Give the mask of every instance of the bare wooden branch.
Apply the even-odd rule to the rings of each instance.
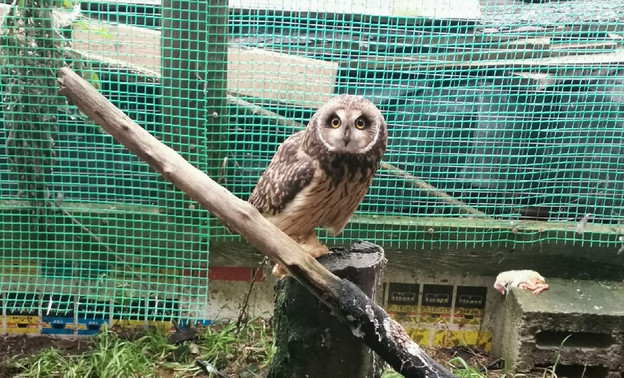
[[[240,234],[261,252],[278,263],[325,304],[359,337],[395,369],[407,377],[453,377],[451,373],[423,352],[421,348],[409,338],[402,326],[390,318],[385,311],[349,281],[339,279],[301,249],[298,244],[268,221],[251,205],[235,196],[189,163],[176,152],[159,141],[118,109],[88,83],[68,68],[61,68],[58,74],[60,93],[120,142],[173,184],[226,224],[228,228]]]
[[[403,178],[403,179],[414,187],[421,190],[425,194],[449,205],[452,212],[482,217],[489,218],[486,214],[474,208],[467,205],[461,201],[454,198],[444,192],[439,190],[433,186],[409,173],[391,164],[382,161],[381,168],[388,171],[391,175]]]

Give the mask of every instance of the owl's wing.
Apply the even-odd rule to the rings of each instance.
[[[282,211],[287,204],[293,200],[298,193],[310,183],[314,175],[315,170],[315,166],[312,158],[303,152],[300,148],[303,141],[304,131],[300,131],[286,139],[280,146],[266,169],[260,178],[248,201],[262,213],[276,214]]]

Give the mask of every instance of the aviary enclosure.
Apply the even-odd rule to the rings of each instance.
[[[57,94],[56,68],[70,66],[133,119],[239,197],[246,199],[279,143],[303,126],[317,107],[336,93],[366,95],[385,113],[391,142],[371,191],[343,234],[328,242],[344,245],[363,238],[426,264],[438,263],[489,274],[501,270],[503,260],[538,259],[552,266],[561,250],[579,261],[585,257],[616,277],[624,261],[624,62],[624,26],[621,1],[576,1],[530,2],[509,0],[292,2],[267,0],[187,0],[129,0],[120,2],[19,0],[2,6],[0,150],[0,289],[4,315],[78,317],[78,333],[89,333],[108,320],[148,322],[174,318],[200,319],[207,299],[209,252],[244,247],[243,242],[157,175]],[[20,332],[38,332],[25,321]]]

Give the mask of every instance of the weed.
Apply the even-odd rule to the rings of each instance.
[[[275,351],[270,325],[262,319],[256,318],[244,324],[237,331],[235,323],[216,325],[203,329],[196,340],[176,345],[168,345],[166,330],[149,330],[139,337],[124,338],[112,330],[105,328],[92,339],[89,350],[79,355],[70,355],[53,348],[46,349],[34,355],[14,359],[4,366],[22,377],[57,377],[70,378],[95,377],[99,378],[120,377],[157,377],[161,376],[190,377],[201,374],[201,367],[197,365],[196,360],[204,361],[219,370],[226,369],[230,374],[245,368],[259,374],[270,365]]]
[[[462,378],[487,378],[487,373],[482,373],[479,369],[474,367],[467,363],[464,359],[459,357],[452,358],[448,363],[451,367],[453,373]]]
[[[124,376],[125,377],[146,376],[153,375],[155,368],[155,364],[153,359],[141,349],[141,338],[135,342],[120,339],[117,334],[106,328],[95,337],[92,350],[82,355],[66,376],[71,377],[99,377],[103,378]]]
[[[404,376],[392,370],[385,370],[382,374],[381,378],[403,378]]]
[[[563,339],[559,346],[559,348],[553,366],[550,368],[545,368],[543,373],[542,378],[557,378],[556,369],[559,364],[561,356],[561,351],[565,342],[573,335],[571,334],[569,335]]]
[[[5,363],[7,369],[18,373],[15,377],[52,377],[61,376],[71,367],[71,361],[64,356],[62,356],[56,348],[50,348],[42,351],[37,354],[17,359],[13,359]]]
[[[134,341],[121,339],[117,334],[106,327],[92,340],[90,349],[81,355],[64,355],[55,348],[46,349],[34,355],[10,361],[6,366],[10,369],[17,372],[20,377],[62,377],[71,378],[94,377],[98,378],[152,376],[156,375],[156,360],[165,357],[169,348],[163,335],[149,334]]]

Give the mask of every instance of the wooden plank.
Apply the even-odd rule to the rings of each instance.
[[[367,230],[366,239],[383,246],[390,267],[408,270],[412,273],[425,271],[478,276],[496,276],[500,271],[523,268],[534,269],[550,276],[555,274],[576,277],[589,274],[610,279],[624,279],[623,260],[612,259],[622,244],[617,240],[622,230],[613,225],[587,224],[583,235],[576,234],[576,222],[515,221],[471,218],[366,216],[356,215],[341,236],[334,241],[329,239],[328,245],[348,246],[351,242],[362,239],[362,229]],[[257,266],[262,256],[245,242],[237,238],[224,238],[213,234],[210,241],[211,261],[219,261],[230,266]],[[411,237],[405,237],[408,231]]]
[[[230,46],[228,54],[228,89],[240,95],[275,100],[287,103],[293,103],[312,108],[319,106],[330,98],[334,91],[338,69],[338,64],[333,62],[320,61],[302,57],[292,56],[276,52],[259,49],[247,49]]]
[[[522,59],[541,58],[549,58],[559,56],[562,52],[550,50],[541,50],[529,48],[508,48],[494,49],[485,48],[481,49],[477,48],[471,48],[455,47],[453,48],[447,48],[433,49],[428,54],[435,59],[441,61],[473,62],[476,61],[490,61],[499,60],[510,61]]]
[[[458,47],[471,48],[475,47],[479,48],[486,47],[498,48],[503,46],[507,43],[526,37],[526,35],[520,33],[516,34],[487,33],[479,32],[473,34],[469,34],[422,32],[414,31],[415,35],[395,36],[395,42],[386,44],[388,51],[394,51],[403,50],[407,47],[422,46],[453,47]],[[377,43],[379,46],[383,43]]]
[[[448,19],[477,21],[481,19],[481,12],[480,5],[478,0],[406,0],[384,1],[380,2],[388,4],[391,8],[391,15],[407,17],[422,17],[437,20],[450,20]],[[365,3],[367,4],[371,1]]]
[[[512,73],[512,78],[504,78],[506,81],[505,85],[510,85],[514,87],[519,87],[526,88],[531,90],[540,91],[544,91],[549,88],[550,88],[557,82],[557,78],[554,75],[547,73],[518,72],[520,73]]]
[[[338,72],[338,63],[329,62],[260,49],[250,49],[229,45],[228,50],[228,91],[241,96],[258,97],[312,108],[316,108],[328,100],[333,94]],[[74,25],[73,33],[73,49],[94,59],[124,63],[138,71],[149,72],[159,78],[161,70],[161,32],[122,24],[116,25],[83,19]]]
[[[594,53],[599,52],[603,53],[608,51],[612,51],[622,45],[622,41],[602,41],[600,42],[572,43],[558,43],[551,46],[552,50],[557,51],[580,54],[585,53]]]
[[[572,276],[587,275],[590,268],[595,276],[624,279],[623,262],[612,257],[618,249],[593,246],[586,242],[579,242],[575,244],[549,241],[543,241],[532,244],[497,243],[481,242],[476,243],[465,240],[447,243],[431,242],[413,242],[411,246],[397,244],[390,240],[375,239],[376,235],[367,235],[365,239],[376,243],[384,248],[389,266],[396,269],[406,270],[413,274],[417,272],[433,272],[477,276],[495,276],[502,271],[521,268],[534,269],[544,274],[550,275],[554,274]],[[228,239],[213,237],[210,243],[210,262],[233,267],[257,267],[263,256],[256,249],[240,238]],[[342,236],[339,241],[327,245],[348,247],[352,240]],[[355,238],[363,239],[360,232]],[[466,235],[463,230],[456,235]]]
[[[508,41],[506,44],[506,48],[530,49],[545,50],[551,48],[551,42],[550,38],[546,37],[542,37],[540,38],[523,38],[521,39]]]
[[[481,18],[481,12],[478,0],[399,0],[389,1],[383,0],[353,1],[334,1],[312,2],[305,0],[293,0],[289,1],[277,0],[265,0],[261,2],[254,0],[230,0],[229,6],[234,9],[288,12],[298,12],[326,14],[354,14],[378,16],[390,16],[413,17],[436,19],[451,19],[477,21]]]
[[[608,53],[584,55],[573,55],[531,59],[506,59],[458,61],[448,60],[438,60],[435,55],[427,54],[414,55],[407,57],[396,57],[364,56],[357,59],[343,61],[342,66],[354,69],[383,70],[391,70],[405,72],[438,69],[487,69],[500,67],[511,68],[535,68],[547,71],[553,70],[558,71],[565,68],[574,69],[581,67],[589,67],[611,65],[619,65],[624,63],[624,49],[620,48]]]

